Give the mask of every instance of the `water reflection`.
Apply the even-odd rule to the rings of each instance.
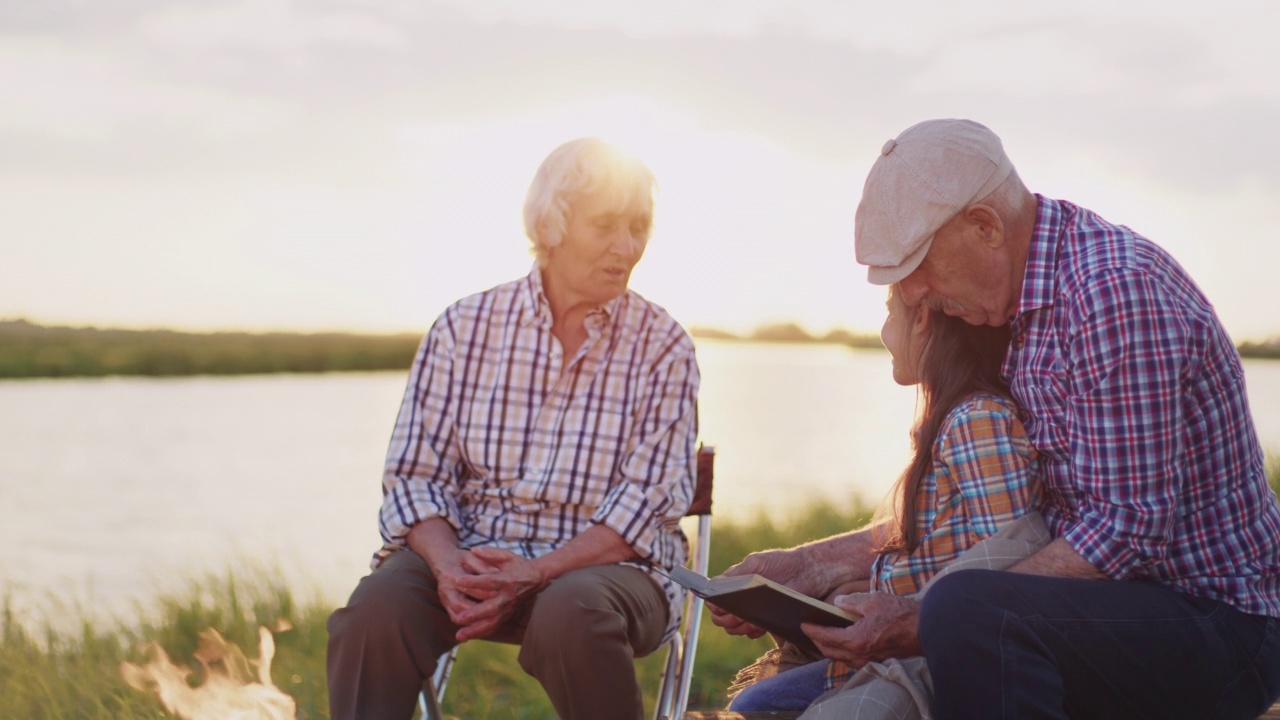
[[[375,525],[382,458],[403,388],[403,372],[222,378],[0,381],[0,580],[30,599],[50,591],[90,608],[118,610],[179,580],[221,569],[243,557],[276,562],[305,589],[313,585],[333,602],[340,600],[366,568],[370,553],[380,544]],[[697,345],[704,381],[700,409],[702,438],[717,447],[717,515],[739,516],[765,506],[778,513],[818,497],[844,505],[857,495],[874,502],[886,492],[909,455],[908,428],[914,411],[915,391],[892,384],[887,354],[832,346],[759,345],[702,340]],[[1251,402],[1265,448],[1280,453],[1280,362],[1246,363]]]

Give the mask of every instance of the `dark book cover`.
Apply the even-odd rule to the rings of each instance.
[[[857,617],[833,605],[802,594],[759,575],[749,575],[709,578],[683,567],[676,567],[664,571],[672,580],[688,588],[700,597],[813,654],[818,654],[817,648],[799,627],[803,622],[844,628],[856,622]]]

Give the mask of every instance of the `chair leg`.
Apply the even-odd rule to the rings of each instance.
[[[432,676],[424,680],[423,689],[419,697],[419,706],[425,720],[443,720],[443,714],[441,705],[453,665],[456,659],[457,646],[440,656],[437,662],[437,667]]]
[[[424,720],[443,720],[443,715],[439,696],[432,678],[428,678],[424,682],[422,691],[419,697],[419,704]]]
[[[684,717],[687,707],[692,681],[693,669],[700,629],[702,611],[704,602],[701,598],[695,598],[693,603],[686,637],[688,638],[681,646],[678,680],[675,696],[675,704],[672,716],[672,720],[679,720]]]
[[[680,672],[682,667],[681,662],[681,636],[678,631],[673,638],[667,641],[667,655],[660,683],[654,714],[655,720],[678,720],[677,708],[679,704],[678,694],[680,690],[681,683]]]

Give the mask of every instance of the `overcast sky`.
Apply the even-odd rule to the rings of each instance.
[[[632,285],[688,324],[744,330],[763,323],[795,321],[818,333],[836,326],[873,331],[882,319],[884,290],[867,284],[853,257],[852,222],[864,175],[885,140],[923,118],[970,117],[995,129],[1031,189],[1090,207],[1168,247],[1205,289],[1237,341],[1280,334],[1280,244],[1272,218],[1280,199],[1280,2],[826,2],[650,0],[646,2],[445,0],[0,0],[0,317],[61,324],[202,329],[421,331],[455,298],[525,274],[532,263],[518,221],[524,191],[538,162],[561,141],[590,133],[626,145],[647,160],[660,178],[657,230]]]

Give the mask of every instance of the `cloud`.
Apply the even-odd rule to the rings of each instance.
[[[386,50],[400,50],[408,45],[409,39],[402,29],[370,13],[324,8],[322,3],[307,3],[290,0],[238,0],[219,4],[181,5],[163,6],[142,18],[138,28],[140,37],[180,52],[197,52],[230,47],[287,54],[330,48],[376,48]]]
[[[0,120],[0,142],[12,149],[19,136],[27,151],[6,157],[36,163],[42,147],[63,166],[105,155],[135,157],[137,169],[164,168],[187,147],[189,168],[244,165],[245,153],[288,165],[309,152],[333,153],[368,166],[368,152],[395,152],[394,136],[404,124],[473,122],[619,93],[641,93],[696,112],[706,125],[771,137],[803,154],[859,161],[885,138],[925,116],[968,114],[1018,138],[1038,134],[1064,153],[1100,148],[1125,156],[1141,172],[1197,185],[1234,182],[1246,175],[1276,176],[1274,123],[1280,113],[1280,90],[1270,68],[1280,65],[1276,44],[1247,26],[1228,38],[1213,20],[1233,21],[1234,13],[1170,11],[1158,16],[1088,3],[1069,12],[993,3],[964,14],[942,3],[924,3],[911,15],[901,8],[825,3],[687,3],[663,0],[642,7],[607,3],[440,2],[237,0],[206,3],[129,3],[130,13],[89,12],[102,31],[57,2],[25,14],[0,53],[0,85],[12,111]],[[118,148],[85,151],[90,141]],[[69,34],[48,33],[61,23]],[[22,27],[39,34],[21,38]]]
[[[519,236],[504,219],[477,225],[467,219],[494,201],[514,206],[533,166],[564,133],[615,132],[641,142],[656,166],[665,165],[663,207],[667,231],[717,268],[718,300],[726,308],[750,305],[734,288],[761,282],[748,265],[764,265],[796,289],[782,301],[751,306],[760,312],[821,306],[836,318],[857,302],[842,284],[853,265],[820,260],[847,251],[849,218],[860,180],[884,140],[924,117],[971,116],[998,131],[1032,187],[1117,209],[1116,218],[1167,231],[1151,218],[1164,198],[1205,198],[1233,213],[1242,243],[1279,195],[1280,45],[1268,36],[1280,4],[1248,2],[1219,7],[1090,1],[1048,8],[1036,3],[991,2],[963,7],[933,0],[904,4],[746,0],[524,3],[513,0],[120,0],[109,3],[45,0],[0,7],[0,185],[20,189],[31,208],[77,207],[84,217],[52,225],[73,236],[111,225],[117,241],[142,222],[150,251],[171,237],[196,238],[205,253],[232,246],[220,268],[243,265],[234,245],[256,234],[278,251],[377,235],[414,269],[455,248],[433,234]],[[23,239],[31,264],[59,240],[37,212],[11,206],[0,232]],[[737,232],[744,247],[726,261],[698,241]],[[685,271],[655,243],[653,278]],[[734,197],[708,204],[699,194],[718,189]],[[451,281],[434,265],[429,284]]]

